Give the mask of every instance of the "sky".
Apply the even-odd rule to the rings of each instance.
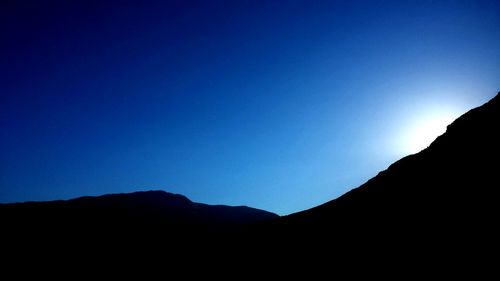
[[[183,194],[195,201],[211,204],[246,205],[275,212],[282,215],[310,208],[335,198],[368,180],[393,162],[426,146],[456,117],[492,98],[500,89],[500,1],[84,1],[6,1],[0,2],[0,202],[65,199],[79,196],[156,189]]]

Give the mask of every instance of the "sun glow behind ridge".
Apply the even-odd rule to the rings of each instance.
[[[416,119],[409,127],[402,141],[403,149],[408,153],[416,153],[426,148],[439,136],[445,133],[447,126],[453,122],[460,114],[456,112],[448,111],[444,111],[440,112],[436,111],[425,115]]]

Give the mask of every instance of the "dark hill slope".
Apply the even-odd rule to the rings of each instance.
[[[439,237],[448,239],[485,236],[490,235],[498,219],[499,210],[498,191],[499,185],[500,105],[500,93],[487,103],[466,113],[447,127],[447,131],[439,137],[427,148],[416,154],[408,156],[392,164],[389,168],[359,187],[350,191],[338,198],[317,207],[282,218],[278,227],[290,234],[296,233],[316,235],[339,235],[350,240],[354,237],[375,237],[387,239],[402,239],[420,237],[426,237],[432,240]]]

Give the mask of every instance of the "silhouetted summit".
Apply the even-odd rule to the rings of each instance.
[[[37,225],[45,229],[52,227],[57,229],[61,228],[72,227],[89,229],[96,228],[103,230],[113,230],[113,228],[134,228],[138,226],[146,227],[145,232],[151,227],[155,230],[164,230],[168,228],[169,233],[178,231],[183,232],[185,228],[190,230],[197,229],[207,229],[211,230],[255,223],[261,221],[278,217],[276,214],[244,206],[235,207],[220,205],[210,205],[193,202],[183,195],[169,193],[162,191],[146,191],[124,194],[111,194],[95,197],[82,197],[65,201],[31,202],[11,204],[0,204],[0,213],[4,219],[4,223],[8,222],[12,225],[31,226]]]

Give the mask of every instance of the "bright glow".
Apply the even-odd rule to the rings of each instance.
[[[447,125],[451,124],[459,115],[451,112],[441,112],[439,113],[427,114],[427,116],[421,117],[417,120],[414,123],[409,129],[403,142],[407,153],[416,153],[424,149],[430,145],[437,137],[444,133],[445,133]]]

